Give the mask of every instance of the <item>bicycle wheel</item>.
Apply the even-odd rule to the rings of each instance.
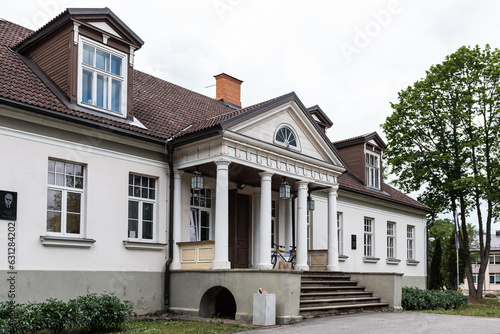
[[[273,265],[273,269],[275,268],[277,260],[277,255],[275,254],[273,254],[271,258],[271,262]]]

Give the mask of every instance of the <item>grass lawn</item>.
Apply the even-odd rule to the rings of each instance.
[[[481,300],[473,301],[469,300],[467,308],[448,310],[433,310],[419,311],[426,313],[444,314],[457,315],[478,316],[487,317],[493,317],[500,318],[500,299],[496,298],[485,298]]]
[[[111,333],[137,334],[140,333],[187,333],[200,334],[231,333],[248,330],[249,327],[234,323],[225,323],[221,321],[200,322],[196,321],[176,320],[172,320],[168,321],[155,321],[151,322],[147,321],[135,321],[128,324],[126,330]]]

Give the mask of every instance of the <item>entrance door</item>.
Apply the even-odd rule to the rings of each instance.
[[[249,244],[248,240],[249,238],[250,204],[250,196],[246,195],[238,194],[236,189],[229,192],[229,237],[228,244],[229,260],[231,263],[231,268],[248,268],[249,264]]]

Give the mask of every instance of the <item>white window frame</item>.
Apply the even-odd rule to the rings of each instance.
[[[127,224],[127,236],[128,240],[149,242],[153,242],[156,240],[157,218],[157,213],[156,215],[157,207],[156,202],[158,191],[158,178],[131,172],[129,173],[128,196],[128,205],[132,202],[138,202],[137,236],[131,236],[130,233],[131,232],[128,225],[131,218],[128,215]],[[152,204],[153,207],[152,212],[152,238],[143,238],[143,225],[144,224],[143,217],[144,204]],[[135,196],[134,188],[140,188],[142,193],[143,190],[154,191],[152,199],[149,193],[147,198],[142,196]],[[145,178],[148,179],[148,186],[139,185],[134,182],[135,177]],[[149,186],[149,180],[154,180],[154,188]],[[130,178],[132,177],[134,183],[130,184]]]
[[[272,200],[271,219],[271,248],[272,250],[276,250],[277,247],[275,246],[278,244],[277,239],[276,220],[276,201],[274,200]]]
[[[387,222],[387,258],[396,258],[396,223],[394,222]]]
[[[290,149],[298,151],[301,151],[299,138],[297,134],[297,133],[291,125],[286,123],[281,123],[276,129],[273,138],[273,142],[278,145]],[[295,145],[291,145],[286,139],[286,138],[282,141],[281,141],[277,139],[278,135],[282,129],[286,129],[290,131],[290,135],[292,135],[295,141]]]
[[[380,173],[380,162],[381,158],[380,154],[365,150],[365,178],[366,186],[373,188],[380,189],[381,180]],[[370,158],[376,159],[376,162],[372,164],[370,161]]]
[[[128,55],[124,53],[82,36],[79,36],[78,58],[77,103],[82,106],[88,108],[116,116],[126,118],[127,116],[127,73]],[[120,112],[117,112],[110,109],[98,107],[96,104],[97,79],[93,80],[92,94],[93,98],[92,104],[82,102],[83,90],[82,78],[84,69],[92,72],[95,77],[97,73],[104,75],[110,79],[108,90],[108,100],[111,104],[112,89],[111,88],[111,79],[113,79],[121,81],[121,95]],[[86,64],[83,64],[83,43],[121,58],[122,62],[121,76],[116,75]]]
[[[490,278],[489,283],[492,284],[500,284],[500,273],[490,273],[489,276],[489,280]]]
[[[478,275],[480,274],[476,273],[473,273],[472,275],[473,279],[473,282],[476,286],[478,282]]]
[[[489,257],[489,264],[492,265],[496,264],[500,264],[500,254],[490,254]]]
[[[410,260],[415,260],[415,226],[409,225],[407,225],[407,259]]]
[[[209,188],[204,188],[203,191],[206,195],[207,189],[210,193],[210,197],[205,196],[204,194],[203,199],[209,199],[211,203],[204,205],[193,205],[193,190],[191,190],[190,197],[190,229],[194,228],[194,232],[195,240],[192,240],[192,235],[190,231],[190,241],[194,242],[207,241],[212,240],[212,229],[213,231],[212,222],[212,205],[213,201],[212,196],[212,190]],[[203,212],[207,213],[209,218],[208,226],[208,240],[201,240],[201,226],[200,228],[201,217]],[[198,192],[198,190],[194,191]]]
[[[364,246],[363,248],[365,257],[374,257],[374,219],[365,217],[364,220]]]
[[[342,232],[342,222],[343,224],[342,217],[343,219],[342,214],[343,213],[337,212],[337,230],[338,248],[338,254],[341,255],[343,254]]]
[[[86,168],[84,164],[50,158],[48,158],[48,164],[54,161],[54,164],[60,163],[64,164],[64,173],[57,173],[55,167],[54,172],[47,170],[48,179],[47,182],[47,198],[49,191],[61,191],[61,210],[49,209],[48,204],[48,200],[46,201],[47,205],[46,212],[46,231],[47,235],[56,236],[79,237],[84,237],[85,206]],[[67,232],[67,205],[68,193],[75,193],[80,195],[80,216],[79,233],[71,233]],[[64,185],[51,184],[51,178],[50,174],[54,174],[54,183],[58,183],[55,181],[58,175],[63,175],[65,185],[67,181],[67,178],[72,176],[66,172],[66,166],[70,165],[79,166],[82,168],[82,177],[81,175],[82,188],[78,188]],[[48,218],[49,212],[61,212],[60,232],[48,231]]]
[[[312,220],[312,215],[310,210],[307,210],[307,219],[306,217],[307,223],[307,248],[308,250],[312,250],[312,230],[311,226]]]

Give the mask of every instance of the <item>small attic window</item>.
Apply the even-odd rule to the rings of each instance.
[[[293,130],[290,126],[286,125],[280,125],[277,129],[276,133],[275,134],[275,143],[284,146],[288,148],[297,149],[299,149],[299,145],[298,138]]]
[[[80,37],[79,45],[78,80],[78,103],[83,106],[123,117],[126,117],[127,86],[126,82],[127,62],[127,55],[123,53],[86,38]]]

